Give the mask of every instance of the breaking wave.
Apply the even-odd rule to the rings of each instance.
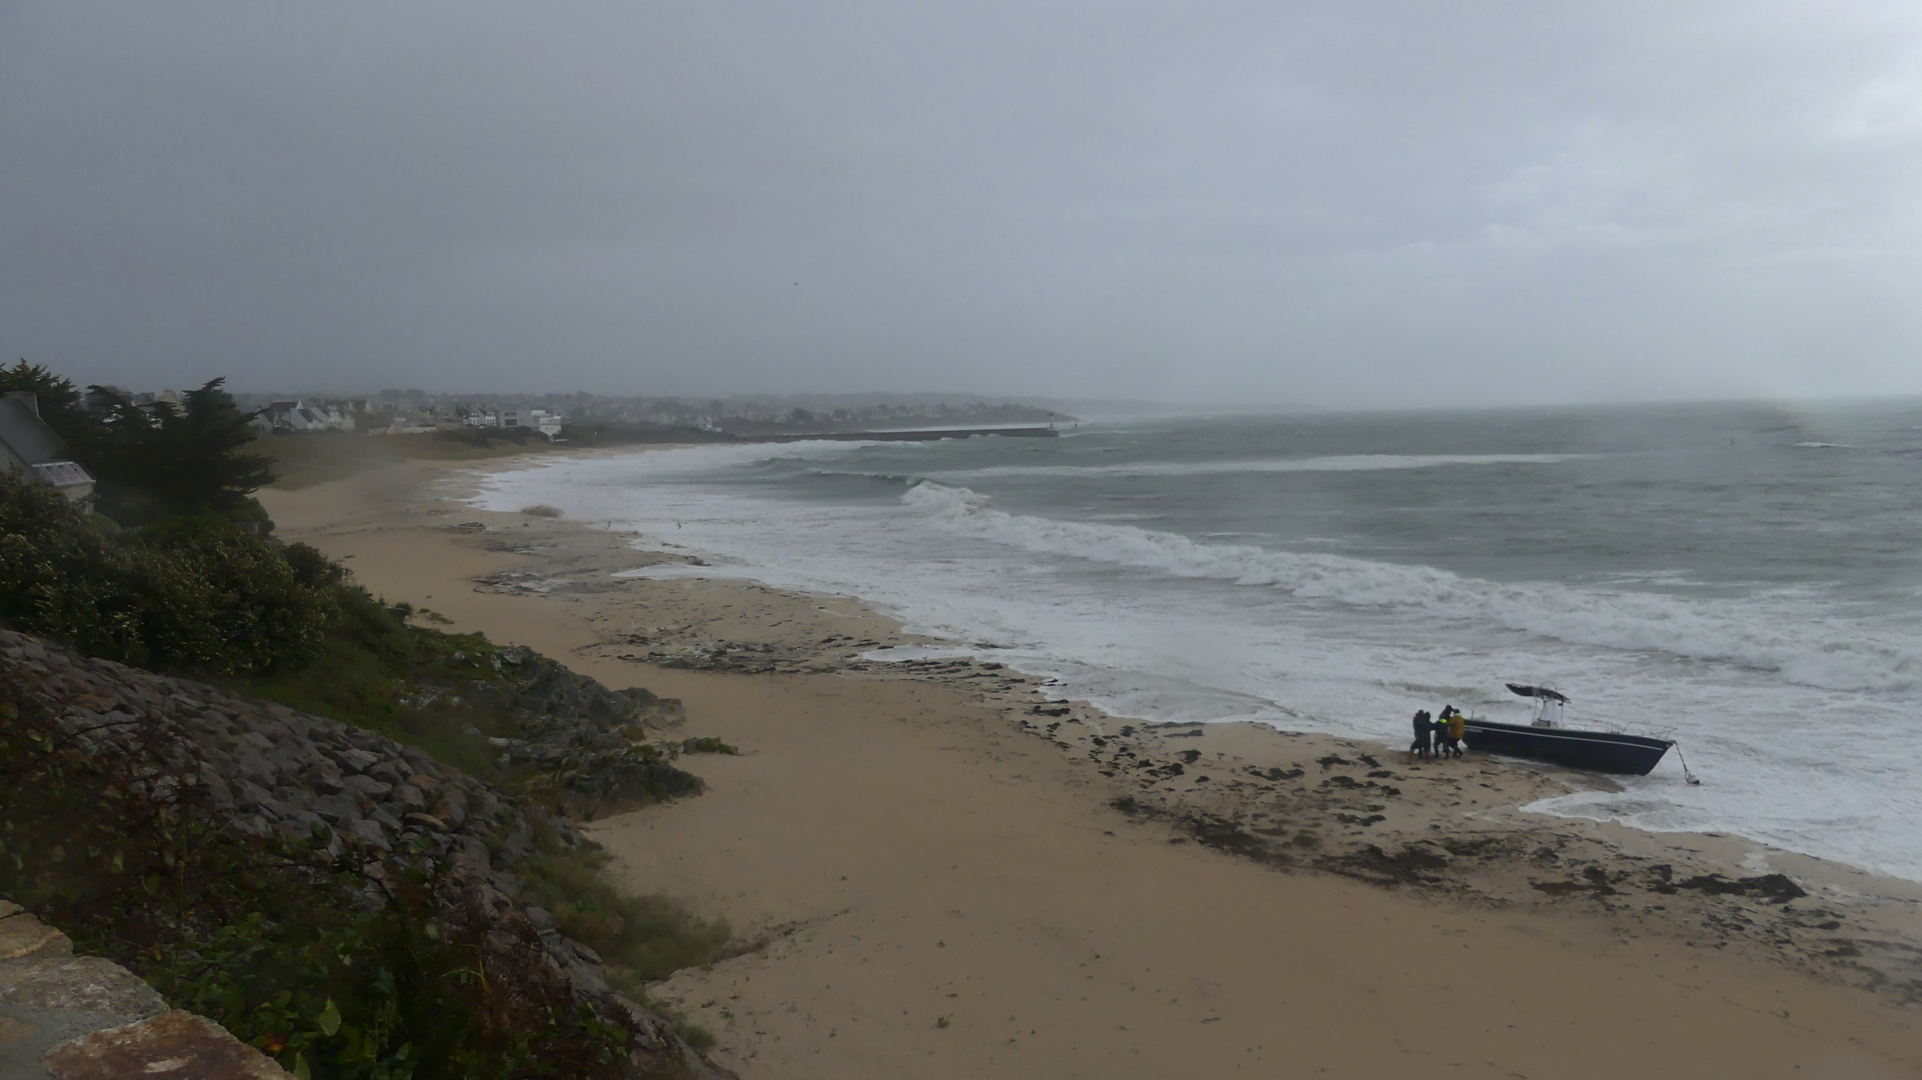
[[[1795,683],[1834,690],[1894,690],[1912,687],[1922,669],[1922,649],[1893,646],[1820,620],[1778,618],[1763,610],[1634,592],[1580,589],[1549,583],[1506,584],[1462,576],[1432,567],[1391,564],[1333,555],[1291,553],[1242,544],[1207,544],[1176,534],[1122,525],[1064,521],[996,510],[988,498],[965,487],[952,487],[928,481],[909,488],[901,500],[943,528],[1036,553],[1072,557],[1172,575],[1278,589],[1293,596],[1357,606],[1415,610],[1449,618],[1479,621],[1571,643],[1730,662],[1775,672]]]
[[[1350,472],[1433,468],[1448,466],[1471,466],[1521,464],[1550,464],[1593,457],[1588,454],[1401,455],[1363,454],[1312,457],[1191,462],[1150,462],[1087,466],[992,466],[975,469],[937,472],[929,474],[945,479],[1021,477],[1152,476],[1181,476],[1234,473]]]

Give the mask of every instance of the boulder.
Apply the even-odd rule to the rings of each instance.
[[[115,1080],[145,1076],[171,1076],[194,1080],[291,1080],[291,1075],[257,1050],[241,1043],[218,1024],[189,1012],[171,1011],[130,1024],[93,1032],[47,1050],[42,1060],[54,1080]]]

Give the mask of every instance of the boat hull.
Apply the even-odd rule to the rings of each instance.
[[[1466,720],[1464,740],[1470,750],[1542,761],[1579,769],[1629,775],[1647,775],[1673,744],[1670,740],[1628,734]]]

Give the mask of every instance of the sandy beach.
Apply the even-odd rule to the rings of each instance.
[[[1600,780],[1485,760],[1419,764],[1381,745],[1247,725],[1150,725],[1047,699],[1035,679],[963,659],[878,663],[862,655],[917,642],[854,598],[798,596],[739,581],[612,577],[615,573],[684,557],[666,537],[635,538],[536,515],[477,512],[460,502],[463,465],[411,461],[296,491],[261,492],[280,532],[346,561],[368,588],[504,642],[527,644],[615,687],[640,685],[685,702],[688,735],[721,737],[743,753],[696,759],[707,794],[593,823],[623,889],[670,894],[729,922],[750,950],[708,969],[681,971],[651,995],[717,1035],[716,1058],[749,1078],[1077,1076],[1881,1077],[1922,1077],[1922,888],[1721,836],[1656,835],[1520,812],[1521,804]],[[1406,724],[1383,717],[1385,740]]]

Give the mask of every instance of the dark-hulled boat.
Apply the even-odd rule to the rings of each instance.
[[[1499,723],[1482,719],[1464,718],[1464,738],[1470,750],[1543,761],[1579,769],[1633,775],[1647,775],[1674,744],[1673,740],[1624,733],[1566,728],[1560,724],[1562,707],[1569,699],[1553,689],[1519,684],[1506,684],[1512,692],[1536,701],[1536,718],[1528,725]]]

